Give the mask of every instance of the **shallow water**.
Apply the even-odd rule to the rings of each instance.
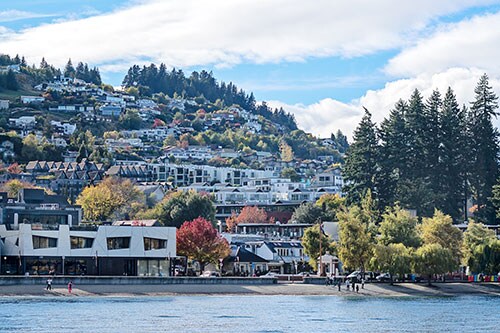
[[[80,297],[0,297],[0,332],[193,332],[331,332],[335,331],[350,332],[445,332],[500,332],[500,297],[460,297],[372,298],[317,296],[175,296],[171,297]]]

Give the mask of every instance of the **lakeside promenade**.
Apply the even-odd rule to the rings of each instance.
[[[286,295],[309,296],[319,295],[367,297],[441,296],[463,296],[467,295],[500,296],[500,283],[458,283],[436,283],[430,287],[425,284],[405,283],[400,283],[392,285],[383,283],[367,283],[364,289],[360,289],[358,293],[346,290],[344,285],[339,293],[337,287],[297,283],[282,283],[270,285],[260,285],[188,284],[154,285],[110,285],[106,284],[84,285],[74,285],[70,295],[65,285],[54,285],[51,291],[47,291],[43,285],[6,285],[0,286],[0,297],[13,296],[59,296],[63,297],[88,296],[119,297],[142,296],[204,295]]]

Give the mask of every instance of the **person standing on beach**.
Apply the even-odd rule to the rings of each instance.
[[[340,293],[341,290],[341,286],[342,282],[340,279],[338,282],[338,290]]]
[[[363,277],[361,280],[361,289],[365,289],[364,288],[365,281]]]
[[[68,284],[68,293],[71,294],[72,293],[72,289],[73,285],[71,280]]]
[[[348,278],[346,281],[346,286],[348,292],[350,289],[350,282]]]
[[[51,290],[52,288],[52,279],[49,277],[47,280],[47,285],[46,290]]]

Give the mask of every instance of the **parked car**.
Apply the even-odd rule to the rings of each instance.
[[[389,273],[383,273],[379,275],[376,278],[377,281],[382,282],[389,282],[391,281],[391,277]]]
[[[352,280],[350,281],[360,282],[363,277],[363,275],[361,271],[354,271],[345,278]],[[369,281],[373,279],[375,276],[376,275],[372,272],[370,271],[365,271],[364,273],[364,277],[365,281]]]
[[[202,277],[220,277],[220,276],[219,272],[213,271],[205,271],[199,276]]]
[[[345,277],[350,280],[357,280],[355,281],[361,280],[361,271],[355,271],[351,273]]]

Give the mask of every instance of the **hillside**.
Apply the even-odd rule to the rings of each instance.
[[[257,105],[253,93],[247,93],[232,83],[220,82],[208,71],[194,72],[187,76],[180,70],[167,70],[165,65],[132,66],[124,77],[122,90],[116,91],[109,85],[101,83],[98,68],[89,69],[88,65],[80,63],[74,68],[70,60],[62,71],[42,61],[39,67],[16,64],[14,58],[6,62],[4,58],[3,66],[10,66],[15,69],[15,81],[9,85],[18,89],[6,89],[5,84],[0,92],[0,99],[10,99],[10,108],[0,113],[0,123],[5,124],[12,117],[35,116],[36,120],[31,129],[54,143],[53,122],[75,124],[77,129],[72,133],[60,136],[67,142],[66,150],[81,151],[84,146],[87,157],[111,160],[116,157],[147,160],[161,156],[162,150],[172,147],[205,146],[237,152],[222,158],[215,158],[205,162],[213,165],[250,166],[263,169],[263,164],[250,157],[260,152],[267,153],[284,162],[321,159],[325,165],[342,162],[342,157],[348,145],[345,135],[339,132],[326,140],[317,138],[299,129],[292,114],[282,109],[272,109],[264,102]],[[42,101],[35,103],[21,102],[20,95],[40,96]],[[134,138],[140,138],[145,147],[134,147],[122,142],[130,142]],[[154,131],[161,132],[159,138],[151,135]],[[12,71],[9,67],[7,74],[12,82]],[[27,155],[19,161],[29,160]],[[98,157],[90,153],[98,151]],[[109,148],[109,143],[117,146]],[[87,140],[88,135],[94,137]]]

